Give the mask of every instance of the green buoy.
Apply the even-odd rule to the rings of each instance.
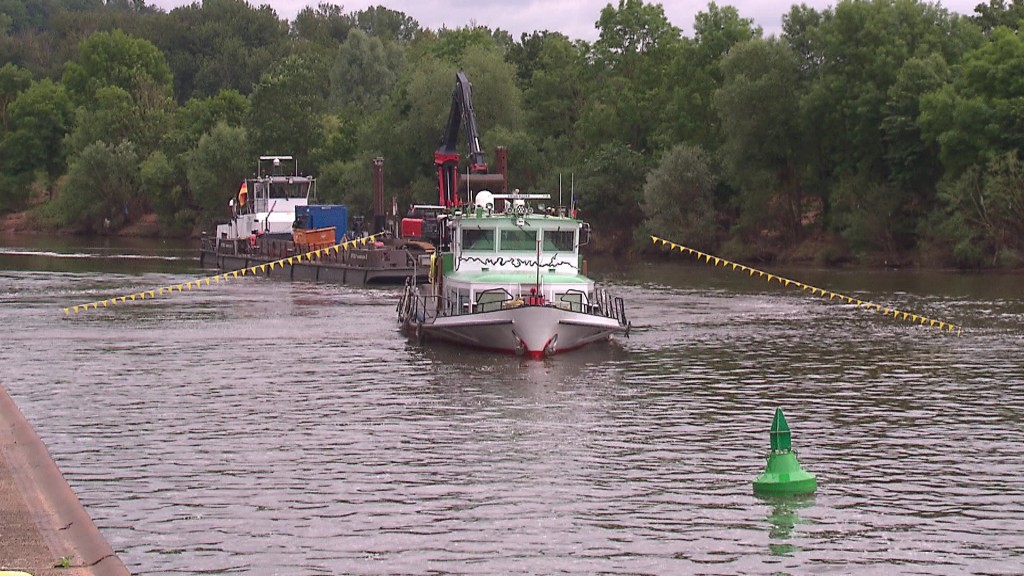
[[[790,429],[781,408],[777,408],[772,423],[770,435],[770,451],[767,458],[767,464],[764,472],[754,480],[753,485],[755,493],[769,495],[796,495],[813,493],[816,489],[816,479],[814,475],[807,472],[802,469],[792,448]]]

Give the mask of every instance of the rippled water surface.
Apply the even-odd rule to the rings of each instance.
[[[739,574],[1019,574],[1024,572],[1024,276],[929,272],[774,271],[809,284],[965,327],[961,336],[894,319],[682,257],[619,269],[593,262],[589,268],[625,299],[634,327],[629,338],[544,361],[527,361],[446,347],[420,348],[396,332],[394,288],[362,289],[245,278],[220,286],[65,317],[63,307],[184,282],[203,275],[190,248],[154,244],[138,246],[6,246],[0,249],[0,308],[7,331],[0,353],[4,385],[34,426],[93,519],[132,572],[139,574]],[[753,496],[751,481],[762,471],[774,407],[784,408],[803,467],[819,476],[819,492],[808,499],[768,500]]]

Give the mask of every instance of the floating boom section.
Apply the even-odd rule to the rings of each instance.
[[[459,70],[456,75],[456,84],[453,94],[449,118],[438,148],[435,152],[435,164],[438,170],[439,186],[439,205],[443,207],[454,206],[460,204],[457,192],[459,188],[459,163],[460,157],[457,150],[460,128],[465,128],[470,163],[468,172],[474,185],[491,185],[504,182],[504,178],[487,174],[488,168],[480,143],[479,133],[472,101],[472,87],[465,73]]]

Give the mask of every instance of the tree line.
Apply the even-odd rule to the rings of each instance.
[[[1024,43],[1019,33],[1024,1],[988,0],[967,17],[919,0],[842,0],[823,11],[796,4],[782,17],[782,34],[768,35],[732,7],[708,3],[687,32],[668,21],[660,4],[620,0],[595,14],[598,39],[590,43],[545,30],[520,36],[482,26],[430,30],[401,12],[381,6],[349,12],[331,3],[303,9],[291,22],[243,0],[209,0],[166,11],[136,0],[0,0],[0,213],[27,209],[40,226],[96,234],[118,229],[146,213],[156,213],[163,235],[190,235],[224,219],[229,200],[262,154],[292,154],[303,172],[318,176],[320,201],[346,203],[355,215],[371,211],[371,158],[384,156],[386,189],[403,205],[436,201],[437,183],[432,158],[448,114],[456,70],[465,70],[473,85],[474,105],[485,149],[508,146],[511,184],[523,191],[573,194],[605,250],[634,249],[651,233],[732,259],[974,267],[1019,267],[1024,261]]]

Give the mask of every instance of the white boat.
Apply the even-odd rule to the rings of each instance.
[[[589,226],[561,208],[547,208],[542,202],[533,206],[527,202],[550,199],[548,195],[507,194],[499,195],[481,190],[471,206],[451,208],[438,220],[446,233],[442,236],[441,250],[432,263],[429,284],[408,284],[398,306],[399,320],[405,332],[421,341],[437,339],[486,350],[535,357],[542,357],[577,349],[620,333],[628,335],[629,327],[622,299],[613,297],[587,277],[579,248],[589,240]],[[502,200],[506,210],[495,210],[495,200]]]
[[[290,156],[260,156],[256,176],[244,181],[236,197],[231,200],[232,218],[228,223],[218,225],[216,229],[216,243],[230,243],[264,234],[275,234],[291,236],[296,216],[296,207],[309,205],[316,198],[316,185],[315,178],[298,174],[297,162]]]

